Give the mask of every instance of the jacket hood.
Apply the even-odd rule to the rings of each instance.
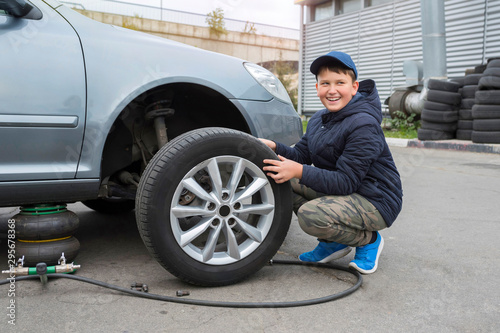
[[[363,112],[368,114],[375,118],[380,125],[383,118],[381,108],[381,103],[376,86],[375,81],[369,79],[360,82],[358,92],[348,104],[341,110],[337,112],[331,112],[326,109],[323,110],[322,117],[323,123],[331,121],[338,122],[354,114]]]

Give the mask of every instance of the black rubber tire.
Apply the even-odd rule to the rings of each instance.
[[[64,238],[66,239],[44,242],[23,242],[19,240],[16,241],[16,257],[20,257],[24,256],[24,266],[34,267],[37,263],[44,262],[49,266],[57,264],[63,252],[67,262],[72,262],[78,254],[80,247],[79,241],[74,237]]]
[[[458,120],[458,111],[436,111],[423,109],[421,113],[421,119],[426,121],[438,123],[440,122],[445,123],[450,123],[457,122]]]
[[[136,218],[140,234],[151,255],[167,270],[184,281],[197,285],[214,286],[228,285],[242,280],[256,272],[274,256],[284,240],[290,224],[292,209],[291,186],[289,182],[277,184],[262,173],[263,159],[277,159],[276,155],[259,140],[243,132],[222,128],[205,128],[183,134],[165,145],[151,160],[141,178],[136,199]],[[225,238],[216,237],[217,248],[205,249],[206,241],[199,243],[198,238],[190,238],[182,248],[179,242],[188,230],[193,230],[191,225],[186,226],[180,223],[190,223],[185,217],[195,216],[187,213],[177,218],[172,208],[187,207],[179,201],[188,180],[192,183],[197,184],[192,174],[200,168],[208,170],[208,165],[217,165],[216,171],[226,172],[231,176],[237,165],[219,169],[220,157],[236,159],[245,167],[242,174],[249,175],[251,167],[258,182],[263,183],[262,189],[252,194],[252,204],[256,195],[256,205],[265,199],[274,201],[271,212],[253,214],[259,224],[250,217],[248,221],[241,216],[235,228],[229,229],[227,220],[239,214],[234,206],[230,213],[222,212],[224,199],[218,199],[218,192],[228,191],[221,184],[222,190],[218,191],[208,189],[210,199],[196,198],[204,203],[197,203],[200,207],[210,207],[209,201],[213,203],[214,215],[220,221],[215,226],[209,221],[210,226],[206,230],[220,230],[220,235],[229,234],[229,238],[251,243],[247,248],[254,247],[239,258],[230,255]],[[265,224],[270,229],[264,232],[261,240],[254,240],[242,229],[251,227],[252,222],[260,227]],[[247,184],[244,176],[239,183],[238,188],[239,194]],[[201,254],[203,250],[209,253],[208,259]],[[237,243],[235,254],[239,254],[239,247],[241,243]],[[199,211],[200,217],[205,218],[204,213]],[[235,197],[236,203],[241,200]],[[264,189],[267,194],[261,194]],[[214,234],[208,234],[208,239]]]
[[[500,67],[493,67],[486,69],[484,73],[483,72],[483,76],[493,76],[500,77]]]
[[[500,90],[478,90],[476,93],[475,98],[475,102],[476,104],[489,105],[493,104],[496,105],[500,105]]]
[[[127,213],[135,209],[135,201],[133,200],[118,198],[100,198],[97,199],[82,201],[83,204],[89,208],[103,214],[114,214]]]
[[[473,124],[473,120],[459,120],[457,123],[457,129],[472,130]]]
[[[460,129],[459,128],[456,132],[456,138],[460,140],[471,140],[472,130]]]
[[[472,141],[476,143],[486,143],[499,144],[500,142],[500,131],[490,131],[492,132],[484,131],[473,131],[472,134]]]
[[[473,122],[473,130],[476,131],[494,131],[492,132],[500,131],[500,119],[475,119]]]
[[[470,109],[460,109],[459,111],[459,115],[458,119],[461,120],[471,120],[473,119],[472,114],[472,110]]]
[[[479,65],[475,66],[474,71],[476,73],[483,73],[487,66],[486,64],[481,64],[483,65]]]
[[[461,102],[460,110],[461,109],[471,109],[474,104],[475,104],[475,98],[463,98]]]
[[[427,100],[429,101],[443,103],[453,105],[459,105],[461,101],[462,97],[461,94],[452,92],[441,91],[437,90],[429,90],[427,96]]]
[[[417,134],[419,140],[445,140],[452,139],[455,137],[455,133],[426,129],[419,128]]]
[[[500,117],[500,105],[483,105],[477,104],[472,107],[472,113],[473,119],[499,119]]]
[[[432,90],[436,90],[452,92],[458,92],[458,91],[461,86],[460,84],[452,81],[441,80],[433,79],[429,79],[428,84],[428,88]]]
[[[430,122],[423,120],[421,120],[421,128],[423,129],[436,130],[438,131],[453,132],[457,130],[457,122],[451,123],[434,122]]]
[[[458,84],[461,88],[464,84],[465,77],[464,76],[462,77],[450,78],[450,81],[454,82]]]
[[[465,99],[473,99],[475,98],[475,94],[478,89],[478,85],[467,85],[462,87],[462,98]]]
[[[14,216],[16,232],[16,238],[23,240],[43,240],[61,238],[73,235],[78,228],[79,224],[78,216],[73,211],[66,211],[61,213],[42,215],[28,215],[18,214]]]
[[[464,86],[471,85],[477,85],[479,81],[483,74],[477,73],[473,73],[475,74],[470,74],[465,76],[464,82]]]
[[[429,101],[424,101],[424,109],[438,111],[455,111],[459,108],[458,107],[453,105],[442,103],[435,102]]]
[[[500,67],[500,59],[492,59],[494,60],[489,60],[487,64],[487,68],[496,68]]]
[[[479,90],[496,90],[500,89],[500,77],[498,76],[483,76],[479,82],[478,87]]]

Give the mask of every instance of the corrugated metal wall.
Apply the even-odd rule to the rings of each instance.
[[[311,114],[323,107],[316,96],[315,79],[309,70],[310,63],[317,57],[333,50],[337,50],[349,53],[357,65],[360,79],[375,79],[382,103],[390,95],[394,88],[405,84],[405,78],[403,74],[403,60],[422,60],[422,47],[420,9],[420,0],[405,0],[367,8],[358,12],[333,17],[333,18],[307,24],[304,29],[302,64],[301,101],[299,108],[302,114]],[[447,0],[445,6],[448,77],[463,76],[465,69],[484,63],[485,59],[500,55],[500,0]]]
[[[448,75],[450,77],[464,76],[464,68],[469,68],[483,63],[484,34],[485,20],[485,0],[473,0],[465,1],[445,1],[446,36]]]
[[[485,59],[496,57],[500,57],[500,1],[496,0],[491,2],[491,0],[487,2],[486,19],[487,21],[485,39]]]

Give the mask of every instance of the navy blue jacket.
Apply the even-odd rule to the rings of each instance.
[[[402,208],[402,189],[400,177],[380,125],[382,120],[381,104],[374,80],[363,80],[360,84],[357,94],[344,108],[337,112],[330,112],[326,109],[316,112],[309,121],[305,135],[293,148],[277,143],[276,153],[299,163],[303,164],[303,174],[300,183],[322,193],[329,195],[349,195],[353,193],[357,193],[369,200],[378,210],[388,226],[391,226]]]

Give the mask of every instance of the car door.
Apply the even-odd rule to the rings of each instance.
[[[86,90],[84,60],[78,35],[69,23],[54,10],[41,1],[33,0],[31,2],[40,15],[32,15],[28,17],[16,17],[0,10],[0,182],[11,181],[50,180],[75,178],[84,134],[86,103]]]

